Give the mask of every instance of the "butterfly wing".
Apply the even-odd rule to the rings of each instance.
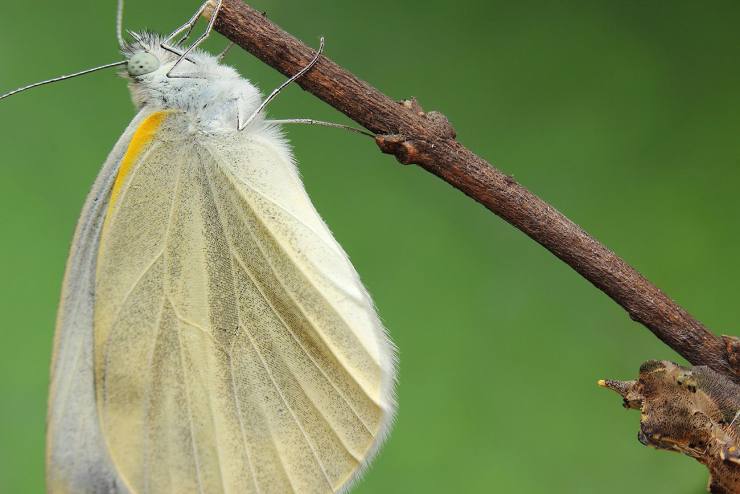
[[[107,453],[98,424],[93,373],[93,315],[95,274],[100,235],[108,203],[108,198],[121,162],[135,132],[147,117],[147,112],[143,112],[135,117],[116,145],[103,166],[87,199],[79,219],[66,268],[56,326],[47,422],[47,448],[46,469],[47,491],[51,493],[72,493],[123,492]]]
[[[111,458],[126,485],[134,492],[244,492],[265,493],[341,491],[360,472],[383,438],[393,413],[393,349],[356,272],[309,201],[286,146],[275,132],[232,133],[214,138],[189,133],[184,116],[172,112],[162,118],[150,136],[118,174],[102,231],[97,262],[94,309],[94,355],[96,399],[101,427]]]

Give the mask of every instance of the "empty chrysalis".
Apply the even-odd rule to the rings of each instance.
[[[49,493],[309,493],[346,491],[371,459],[389,430],[394,410],[394,350],[355,269],[311,203],[300,180],[291,152],[279,128],[279,123],[325,123],[304,119],[268,120],[263,110],[282,88],[311,68],[321,55],[265,99],[256,87],[217,58],[196,48],[210,34],[221,0],[203,4],[190,20],[167,36],[131,33],[134,41],[125,43],[121,27],[123,2],[119,0],[117,36],[126,60],[28,86],[2,96],[98,70],[124,65],[138,112],[109,155],[82,210],[68,261],[57,322],[48,414],[47,483]],[[188,47],[182,44],[207,6],[215,10],[204,33]]]

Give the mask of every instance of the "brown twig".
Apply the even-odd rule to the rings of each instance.
[[[629,265],[554,208],[456,141],[454,131],[444,116],[435,112],[425,113],[415,101],[396,102],[327,58],[323,57],[311,70],[297,81],[299,85],[377,135],[376,142],[383,152],[394,155],[401,163],[419,165],[468,195],[545,247],[623,307],[632,319],[645,325],[659,338],[694,365],[705,365],[740,382],[740,368],[736,367],[738,349],[715,335]],[[295,74],[311,60],[316,52],[269,21],[264,14],[237,0],[224,0],[214,29],[288,77]]]

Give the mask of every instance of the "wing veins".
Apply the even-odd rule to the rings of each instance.
[[[120,205],[124,201],[131,184],[141,167],[139,165],[155,150],[162,146],[162,142],[160,141],[153,140],[143,154],[136,159],[136,165],[132,167],[128,177],[125,180],[124,186],[120,191],[116,200],[116,204]],[[110,191],[108,194],[108,205],[106,215],[113,213],[110,209],[111,206],[110,201]],[[107,216],[103,224],[104,229],[108,220],[114,220],[114,215],[109,218]],[[121,169],[120,168],[116,172],[116,179]],[[115,185],[115,178],[113,183]]]
[[[337,245],[333,245],[322,236],[311,226],[305,223],[292,212],[280,203],[266,195],[245,181],[243,184],[251,190],[282,210],[308,229],[324,244],[338,254],[343,255],[343,253],[339,250]],[[207,150],[212,157],[215,154],[209,146],[205,146]]]
[[[292,408],[285,398],[260,350],[257,345],[252,336],[244,325],[244,332],[249,340],[251,345],[257,354],[273,386],[284,404],[288,410],[293,420],[300,431],[305,441],[317,462],[330,489],[333,490],[333,486],[317,453],[314,446]],[[225,232],[225,226],[219,211],[219,218],[224,228],[224,234],[231,251],[234,252],[234,250],[231,246],[230,240]],[[217,204],[212,182],[208,176],[209,183],[213,194],[214,204]]]
[[[313,320],[307,315],[303,307],[284,286],[276,272],[274,266],[267,258],[262,247],[251,229],[247,226],[251,233],[258,247],[267,261],[276,278],[281,284],[288,295],[310,324],[315,332],[326,346],[332,353],[337,362],[347,369],[342,359],[334,350],[331,344],[327,342]],[[334,307],[320,289],[315,285],[311,279],[287,251],[284,247],[283,252],[288,256],[301,273],[304,279],[311,285],[347,328],[352,328],[344,318]],[[360,382],[355,380],[359,387],[370,401],[381,409],[385,410],[384,406],[376,401]],[[257,214],[254,215],[266,230],[272,237],[276,244],[281,245],[280,242],[274,234],[260,218]],[[366,349],[361,343],[361,346],[373,363],[379,365]],[[232,186],[235,191],[234,183],[228,175],[224,173]],[[251,204],[242,197],[238,197],[245,201],[247,207],[252,210]]]
[[[309,447],[319,466],[329,487],[333,491],[333,486],[324,466],[317,453],[313,444],[296,415],[277,384],[263,356],[245,325],[243,330],[249,339],[272,383],[302,434],[306,443]],[[257,289],[262,297],[286,330],[295,338],[294,334],[279,314],[269,299],[262,290],[258,281],[243,263],[237,251],[233,247],[230,239],[225,230],[225,225],[218,206],[214,187],[211,178],[207,175],[214,203],[218,213],[219,220],[222,224],[225,238],[234,258]],[[291,299],[292,297],[285,288],[251,229],[249,229],[262,256],[271,268],[276,278]],[[344,449],[356,460],[354,453],[348,449],[343,440],[335,430],[326,416],[314,405],[314,407],[324,419],[336,436]],[[286,365],[293,378],[305,392],[305,390],[291,368]],[[299,343],[299,348],[313,361],[311,357]],[[357,415],[353,408],[347,403],[351,410]],[[363,421],[358,417],[359,422],[364,425]],[[329,384],[334,385],[329,379]],[[345,398],[338,393],[340,397]]]
[[[195,442],[195,438],[192,414],[192,407],[190,399],[190,387],[187,374],[183,352],[183,346],[180,332],[177,327],[175,329],[178,339],[178,343],[180,357],[180,361],[183,374],[183,382],[188,412],[191,444],[193,453],[196,470],[196,477],[198,484],[198,493],[203,494],[202,483],[200,472],[200,463]],[[167,295],[167,300],[174,309],[174,305]]]
[[[345,253],[341,251],[339,247],[330,243],[315,230],[314,228],[303,221],[287,208],[277,201],[271,198],[250,184],[245,181],[240,181],[244,186],[287,214],[308,230],[325,245],[341,257],[346,261],[347,257]],[[361,306],[365,305],[366,301],[358,298],[354,295],[347,292],[347,290],[330,278],[326,278],[332,285],[344,294],[346,298],[350,299],[357,304]],[[206,147],[207,151],[215,158],[214,153],[209,147]],[[233,183],[233,178],[228,175],[229,181]],[[308,259],[311,264],[316,267],[315,263]],[[271,235],[277,240],[270,230]],[[315,268],[320,272],[322,270]]]
[[[272,373],[250,332],[245,330],[244,333],[249,340],[251,345],[257,354],[272,384],[300,431],[306,443],[309,447],[320,468],[329,487],[333,490],[333,487],[322,463],[315,450],[315,448],[289,403],[287,401],[276,382]]]
[[[305,223],[293,213],[279,203],[275,201],[251,185],[246,182],[241,182],[254,193],[261,197],[265,200],[282,210],[300,224],[307,228],[310,232],[324,244],[332,249],[337,254],[344,259],[346,255],[338,251],[335,246],[334,248],[309,225]],[[332,278],[326,277],[327,280],[337,289],[343,293],[346,298],[351,300],[357,304],[364,307],[365,305],[365,301],[348,292],[345,288],[340,285],[334,280]],[[322,272],[311,259],[307,259],[308,262],[312,264],[317,271]]]
[[[255,488],[258,494],[260,490],[248,446],[245,429],[243,422],[241,406],[241,401],[237,392],[234,376],[233,353],[233,349],[236,342],[236,336],[232,341],[231,346],[227,354],[229,361],[229,369],[231,376],[231,383],[232,391],[237,407],[237,413],[242,437],[242,441]],[[224,237],[230,250],[232,250],[231,244],[225,229],[225,224],[218,206],[215,190],[212,183],[205,166],[203,166],[203,172],[206,179],[217,216],[219,220]],[[232,287],[237,313],[237,318],[245,333],[247,332],[246,328],[242,323],[239,305],[236,293],[236,286],[235,275],[233,265],[233,260],[230,260],[230,268],[232,275]],[[279,449],[276,445],[272,436],[270,438],[278,458],[282,470],[293,492],[297,492],[287,471]],[[262,409],[261,405],[257,404]]]
[[[163,295],[165,299],[164,304],[169,303],[174,313],[177,314],[175,306],[169,295],[169,272],[167,258],[167,250],[169,242],[169,233],[174,221],[176,206],[180,195],[180,191],[182,170],[182,163],[177,170],[177,174],[174,191],[167,222],[163,238],[164,242],[162,253],[164,260]],[[196,470],[196,478],[198,485],[198,493],[203,494],[200,472],[200,463],[195,442],[195,437],[192,414],[192,406],[190,400],[190,387],[187,374],[183,352],[183,346],[179,326],[174,330],[177,335],[181,369],[182,369],[183,383],[188,412],[190,436],[191,443]],[[130,185],[132,177],[131,177],[128,182]],[[123,192],[128,191],[128,186]],[[137,166],[134,172],[140,168]]]
[[[109,361],[109,348],[113,330],[119,320],[124,307],[130,296],[144,277],[154,265],[159,258],[164,255],[171,225],[176,201],[179,193],[181,166],[178,171],[175,187],[175,192],[170,207],[168,224],[164,236],[164,246],[137,278],[125,295],[118,312],[115,318],[111,324],[109,333],[105,343],[103,373],[106,374]],[[130,185],[140,169],[140,163],[150,155],[153,151],[161,146],[160,142],[154,141],[141,157],[137,160],[137,164],[126,181],[126,186],[120,193],[116,204],[122,204],[130,187]],[[103,233],[109,220],[113,221],[115,217],[106,217],[101,232],[101,241]],[[107,394],[107,380],[103,379],[103,392],[104,401]],[[167,266],[165,261],[165,274],[164,278],[166,283]],[[111,214],[109,202],[107,214]]]
[[[115,318],[111,324],[111,328],[115,327],[115,326],[119,321],[124,308],[129,298],[142,280],[160,258],[162,258],[164,254],[164,246],[154,257],[144,270],[138,275],[136,280],[134,281],[129,289],[124,296],[124,297],[118,312]]]
[[[231,353],[233,350],[233,343],[237,340],[234,338],[228,355],[229,365],[229,370],[231,377],[230,382],[237,409],[237,414],[242,438],[242,442],[250,471],[253,484],[257,494],[260,494],[261,491],[259,487],[252,463],[251,456],[247,444],[246,433],[243,421],[242,414],[241,400],[238,395],[234,378],[234,371],[233,360]],[[290,480],[282,464],[282,458],[280,462],[286,477],[290,484]],[[275,447],[276,452],[279,451]]]
[[[350,409],[363,427],[371,436],[373,435],[369,428],[358,414],[353,406],[316,361],[309,353],[297,337],[295,333],[284,320],[265,294],[256,278],[246,266],[243,260],[231,243],[230,239],[226,238],[234,258],[245,273],[251,280],[269,306],[271,310],[281,323],[304,354],[311,362]],[[319,331],[315,324],[308,316],[303,308],[288,290],[275,271],[274,267],[265,254],[251,229],[249,229],[251,234],[263,257],[270,267],[275,277],[285,293],[293,302],[307,321],[314,327],[314,332],[320,335]],[[377,406],[381,406],[376,402],[365,392],[366,396]],[[345,447],[354,458],[354,454]],[[339,357],[335,355],[335,358],[339,361]],[[328,342],[323,342],[329,347]],[[326,418],[321,411],[316,409]],[[213,184],[209,182],[212,188]]]
[[[156,351],[161,335],[161,321],[166,301],[166,298],[163,292],[162,297],[162,301],[156,320],[156,331],[151,351],[148,360],[147,371],[151,372]],[[152,395],[151,390],[151,386],[153,379],[153,375],[148,382],[146,392],[145,394],[146,398],[144,402],[144,418],[148,417],[149,412],[151,405],[151,399]],[[148,471],[149,461],[144,461],[145,473],[145,492],[149,493],[149,478]],[[145,443],[146,456],[148,457],[149,449],[149,435],[147,432]]]
[[[372,437],[372,433],[364,423],[352,406],[338,389],[334,385],[332,381],[327,377],[309,354],[303,348],[295,336],[292,330],[286,323],[266,296],[258,284],[254,281],[255,279],[238,254],[234,253],[235,258],[238,264],[249,278],[253,280],[255,286],[265,300],[267,304],[286,330],[290,333],[293,338],[306,355],[318,369],[336,392],[348,406],[368,434]],[[294,379],[299,385],[306,395],[314,408],[325,421],[339,441],[343,448],[359,463],[362,462],[356,456],[348,447],[331,422],[321,409],[316,406],[315,402],[311,399],[303,385],[289,366],[286,365]]]
[[[196,469],[196,476],[198,483],[198,489],[199,493],[203,494],[203,488],[200,470],[200,463],[195,442],[195,433],[193,423],[192,406],[190,398],[190,385],[183,356],[183,346],[181,332],[179,326],[176,329],[179,344],[181,365],[183,373],[183,382],[185,386],[185,392],[187,401],[190,426],[190,435]],[[211,340],[215,349],[221,349],[211,334],[199,325],[184,318],[179,312],[176,305],[169,292],[169,273],[168,266],[165,265],[164,287],[166,297],[178,321],[185,324],[198,329]],[[169,233],[174,223],[175,219],[176,204],[180,197],[181,179],[183,171],[183,166],[181,163],[178,172],[173,201],[168,221],[165,232],[165,258],[169,243]],[[222,465],[218,443],[215,445],[217,460],[219,467],[219,477],[223,492],[225,488],[223,477]],[[208,394],[208,404],[210,412],[211,420],[215,433],[215,425],[214,412],[211,400],[210,394]]]
[[[105,342],[104,355],[104,362],[102,372],[102,376],[106,376],[110,361],[110,349],[112,337],[117,324],[120,320],[125,306],[129,298],[141,281],[156,263],[163,255],[163,248],[154,258],[151,262],[138,276],[136,280],[126,294],[115,318],[110,325],[110,330],[107,338]],[[107,400],[107,393],[108,383],[106,378],[104,378],[102,392],[104,404]]]
[[[208,338],[213,344],[214,348],[228,355],[228,350],[221,346],[212,334],[202,326],[195,322],[188,319],[180,314],[172,298],[169,294],[167,296],[173,308],[173,311],[177,319],[184,324],[198,330]]]
[[[256,213],[254,216],[270,235],[275,243],[280,246],[284,254],[291,260],[303,277],[325,301],[339,319],[346,327],[351,328],[351,326],[339,312],[335,309],[333,305],[305,271],[289,251],[283,246],[281,242],[275,234]],[[245,196],[240,194],[233,177],[220,166],[219,171],[226,177],[232,189],[236,194],[238,198],[245,202],[250,211],[254,211],[254,208]],[[364,345],[360,344],[363,349],[372,362],[380,369],[382,367],[378,361],[372,356]]]
[[[155,264],[160,257],[165,257],[164,273],[164,282],[166,285],[167,275],[167,266],[165,252],[170,229],[174,213],[175,206],[179,193],[181,170],[179,166],[176,180],[174,193],[170,207],[168,223],[164,235],[164,244],[162,248],[149,264],[137,278],[125,295],[118,312],[115,318],[111,324],[109,333],[105,343],[103,372],[103,376],[107,374],[107,369],[109,361],[109,347],[113,331],[130,296],[143,278]],[[131,183],[141,166],[135,166],[127,180],[125,189],[119,194],[118,204],[122,204],[126,194],[129,189]],[[137,161],[137,165],[155,149],[159,147],[159,142],[154,142],[141,158]],[[104,379],[102,393],[105,402],[107,394],[107,379]],[[105,219],[104,228],[106,224],[109,218]],[[101,230],[101,240],[103,234]]]

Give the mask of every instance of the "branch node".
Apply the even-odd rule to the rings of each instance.
[[[422,107],[418,101],[415,97],[411,97],[410,99],[406,99],[399,102],[402,106],[406,108],[419,115],[423,115],[424,111]]]
[[[430,133],[434,138],[445,139],[455,139],[457,134],[447,117],[443,113],[436,111],[425,112],[423,108],[416,98],[412,98],[400,101],[399,104],[425,120],[424,126],[429,129]]]
[[[455,139],[457,135],[455,130],[446,116],[440,112],[435,111],[431,111],[425,114],[426,119],[430,121],[432,130],[439,138],[446,139]]]
[[[378,135],[375,139],[377,145],[383,153],[394,155],[399,162],[405,165],[420,163],[421,154],[416,144],[402,135],[396,134],[391,135]]]
[[[736,375],[740,377],[740,338],[734,336],[724,335],[722,337],[726,347],[727,359],[734,369]]]

